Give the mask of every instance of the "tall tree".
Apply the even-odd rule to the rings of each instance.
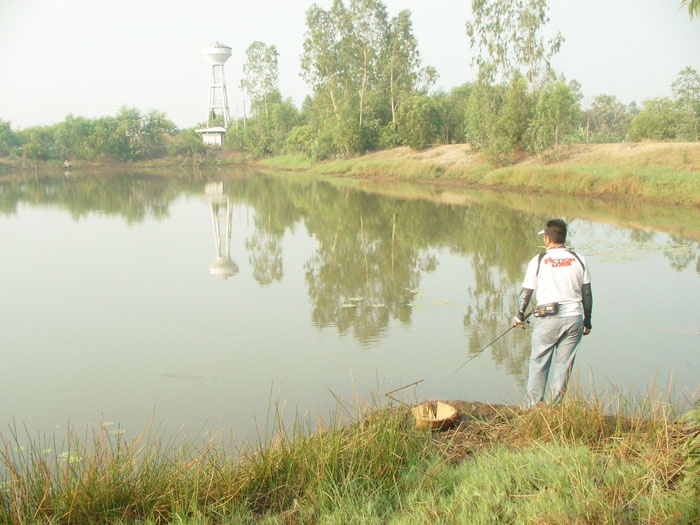
[[[309,123],[314,129],[317,141],[328,138],[335,143],[337,152],[348,153],[363,151],[377,145],[383,126],[390,121],[395,125],[397,118],[396,112],[401,101],[434,78],[434,71],[428,68],[422,69],[408,10],[389,21],[385,4],[380,0],[348,0],[347,7],[342,0],[335,0],[328,11],[314,5],[307,11],[307,28],[302,59],[303,77],[314,91],[313,103],[315,116]],[[328,119],[334,120],[334,129],[329,129]]]
[[[255,41],[248,48],[246,52],[246,61],[243,68],[244,75],[240,85],[251,100],[252,119],[242,133],[230,135],[232,140],[237,134],[251,151],[257,155],[269,155],[279,150],[274,145],[274,122],[276,114],[275,108],[281,101],[281,95],[278,88],[279,80],[278,51],[274,45],[267,45],[259,41]]]
[[[568,84],[561,80],[544,88],[539,94],[533,117],[528,129],[528,147],[531,151],[539,153],[553,146],[557,147],[562,140],[573,130],[579,110],[579,100],[576,82]]]
[[[476,53],[472,62],[479,67],[479,75],[490,81],[501,80],[510,81],[519,69],[525,77],[531,89],[544,80],[554,78],[550,60],[559,50],[563,41],[561,33],[546,41],[541,33],[542,28],[549,21],[547,0],[472,0],[472,19],[465,24],[471,47]]]
[[[357,84],[358,102],[358,127],[362,130],[368,91],[375,87],[377,82],[379,55],[384,45],[388,32],[388,25],[386,7],[380,0],[350,0],[348,12],[348,22],[345,26],[349,32],[348,38],[345,40],[352,45],[345,49],[351,61],[350,63],[353,67],[352,76]]]
[[[270,98],[274,93],[278,92],[279,76],[278,58],[279,54],[275,45],[267,45],[259,41],[255,41],[246,49],[246,61],[243,67],[244,76],[240,83],[241,87],[251,100],[253,113],[263,113],[266,120],[269,119],[270,105]]]
[[[696,141],[700,140],[700,74],[693,68],[688,66],[679,73],[678,78],[672,83],[672,90],[675,102],[677,105],[679,115],[678,130],[678,135],[681,139]]]
[[[303,79],[309,84],[314,93],[314,113],[317,114],[325,108],[329,109],[335,122],[336,137],[340,137],[342,128],[342,116],[341,105],[343,89],[347,83],[346,66],[343,61],[344,25],[347,17],[346,10],[342,0],[334,0],[330,10],[325,10],[315,4],[308,9],[306,15],[306,23],[307,29],[301,63]],[[346,142],[344,146],[346,153],[349,149]]]
[[[402,10],[397,16],[392,18],[390,24],[385,46],[381,58],[381,81],[387,94],[391,113],[392,124],[396,125],[396,110],[401,101],[416,89],[420,91],[434,80],[435,74],[432,68],[422,69],[417,40],[413,32],[412,23],[409,10]]]

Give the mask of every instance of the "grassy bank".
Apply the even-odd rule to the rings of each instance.
[[[440,184],[501,188],[632,199],[641,201],[700,206],[700,143],[642,143],[638,144],[611,144],[577,145],[561,149],[556,154],[541,158],[523,155],[518,163],[505,167],[495,167],[486,162],[481,154],[464,145],[439,146],[423,151],[413,151],[407,148],[398,148],[358,157],[313,164],[301,157],[291,156],[261,161],[260,165],[280,169],[303,169],[314,173],[358,177],[374,177],[401,180],[427,181]]]
[[[21,445],[18,435],[3,443],[0,462],[5,477],[0,488],[0,521],[4,523],[225,523],[611,523],[694,523],[700,520],[700,509],[692,489],[699,479],[685,474],[688,464],[687,445],[695,435],[695,453],[700,447],[698,432],[676,422],[677,415],[667,403],[649,398],[633,403],[610,403],[602,399],[586,400],[581,396],[554,407],[546,406],[525,412],[512,407],[455,402],[461,411],[458,427],[436,434],[416,430],[407,408],[356,409],[351,422],[340,414],[328,425],[299,421],[267,442],[234,456],[219,440],[202,438],[193,442],[164,442],[162,437],[147,434],[126,443],[104,431],[96,431],[90,439],[71,437],[62,451],[51,441]]]
[[[12,159],[6,158],[0,158],[0,174],[12,172],[62,173],[66,171],[73,172],[99,172],[112,169],[146,169],[179,168],[192,170],[208,168],[249,166],[253,158],[245,152],[234,152],[224,149],[213,149],[204,155],[188,156],[168,156],[154,159],[133,161],[99,160],[92,161],[75,159],[70,161],[69,169],[64,168],[63,161],[52,160],[48,161],[23,159],[18,157]]]
[[[71,171],[95,171],[113,167],[146,169],[153,168],[173,168],[192,169],[236,167],[259,167],[339,176],[427,182],[445,186],[465,186],[616,198],[646,202],[700,206],[700,143],[626,143],[610,144],[571,145],[540,158],[522,154],[517,163],[504,167],[489,165],[482,155],[463,144],[437,146],[420,152],[404,147],[371,153],[360,157],[315,163],[306,157],[294,155],[254,160],[247,152],[235,153],[222,148],[213,148],[204,155],[193,157],[169,157],[139,162],[71,161]],[[61,161],[36,161],[16,159],[0,159],[0,172],[64,172]]]

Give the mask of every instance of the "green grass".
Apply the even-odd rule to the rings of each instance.
[[[662,159],[658,162],[620,162],[602,158],[599,163],[577,165],[569,162],[542,164],[523,163],[504,167],[495,167],[484,164],[475,165],[468,168],[444,166],[427,161],[408,158],[377,158],[370,155],[351,159],[341,159],[319,163],[314,163],[301,157],[284,157],[262,161],[264,166],[286,169],[306,169],[309,173],[359,177],[379,177],[405,181],[448,181],[453,180],[475,186],[502,189],[529,190],[529,191],[618,198],[633,198],[641,201],[700,206],[700,173],[696,170],[666,165]]]
[[[72,434],[64,447],[57,447],[54,440],[21,445],[17,434],[2,443],[0,469],[5,474],[0,489],[0,523],[372,523],[693,523],[700,520],[700,509],[692,492],[682,490],[680,480],[687,479],[688,443],[698,437],[680,424],[674,406],[653,394],[633,401],[619,395],[603,398],[574,394],[564,404],[522,411],[514,407],[498,407],[488,414],[466,411],[459,429],[432,434],[416,429],[406,408],[358,408],[352,413],[340,410],[326,425],[303,417],[277,432],[267,441],[234,453],[217,438],[165,441],[161,434],[146,434],[127,442],[101,429],[81,439]]]
[[[391,159],[378,159],[361,157],[352,159],[340,159],[313,165],[308,171],[312,173],[325,174],[348,175],[357,177],[378,175],[388,177],[393,177],[404,180],[433,179],[441,177],[445,172],[444,168],[439,166],[408,159],[399,161]]]
[[[689,523],[693,517],[697,518],[693,502],[684,496],[666,488],[663,479],[648,471],[647,461],[640,458],[627,459],[601,451],[595,451],[581,444],[564,445],[550,442],[517,449],[497,446],[456,467],[439,469],[428,485],[407,495],[409,512],[399,513],[396,523],[548,523],[555,524],[578,523],[641,523],[650,518],[652,523]]]
[[[303,155],[284,155],[258,161],[259,166],[275,168],[295,170],[304,169],[308,169],[313,166],[313,162],[310,158]]]
[[[631,197],[649,201],[670,202],[687,205],[700,205],[700,173],[689,171],[681,171],[659,166],[655,167],[635,167],[625,168],[612,166],[581,165],[583,166],[518,166],[496,169],[481,177],[473,178],[476,183],[502,187],[525,188],[543,191],[552,191],[577,195]]]

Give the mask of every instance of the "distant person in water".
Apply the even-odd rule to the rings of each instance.
[[[591,334],[592,299],[591,284],[588,267],[584,257],[566,248],[567,225],[563,219],[554,219],[547,222],[545,229],[538,233],[543,235],[546,251],[535,256],[529,262],[519,298],[514,322],[516,326],[524,323],[526,310],[533,294],[536,290],[537,301],[533,313],[535,317],[532,336],[525,406],[532,406],[543,401],[548,380],[551,400],[555,402],[561,401],[566,391],[568,380],[582,336]]]

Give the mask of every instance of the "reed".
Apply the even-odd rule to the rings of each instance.
[[[323,422],[303,415],[286,425],[277,405],[271,410],[269,431],[253,443],[236,449],[217,435],[167,439],[154,429],[128,441],[101,428],[79,437],[72,433],[60,444],[55,437],[27,440],[14,429],[0,448],[0,523],[192,523],[470,523],[695,523],[700,517],[694,491],[683,489],[682,479],[696,490],[697,412],[685,427],[667,393],[651,389],[646,396],[634,397],[617,392],[600,396],[573,389],[565,402],[524,411],[516,407],[498,406],[488,413],[465,410],[458,428],[438,434],[417,430],[407,408],[357,404],[349,409],[344,403]]]
[[[53,438],[49,444],[43,439],[23,440],[15,429],[1,445],[0,464],[4,477],[0,491],[0,523],[115,523],[148,520],[154,523],[166,523],[178,519],[223,520],[235,515],[243,519],[293,511],[302,502],[328,507],[350,486],[356,494],[381,493],[390,494],[402,468],[418,462],[429,444],[428,437],[411,426],[404,412],[371,409],[366,407],[349,414],[339,411],[326,426],[301,416],[285,427],[277,417],[273,436],[235,450],[216,436],[165,440],[162,433],[148,431],[128,442],[102,428],[80,438],[72,431],[59,447]]]

